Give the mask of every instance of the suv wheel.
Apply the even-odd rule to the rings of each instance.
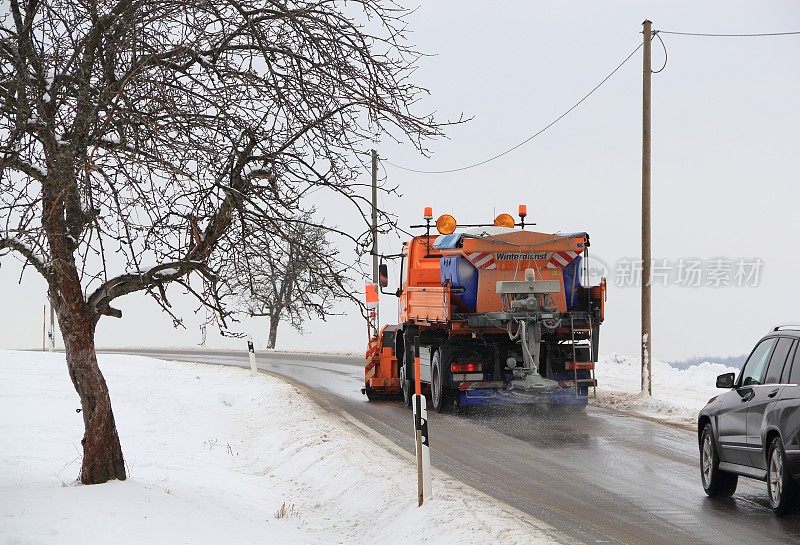
[[[719,459],[714,440],[712,425],[709,422],[705,427],[702,432],[700,453],[701,463],[701,477],[703,486],[707,495],[711,497],[728,497],[735,493],[738,483],[738,475],[726,472],[719,469]]]
[[[789,513],[794,506],[797,496],[797,491],[796,486],[790,472],[782,442],[781,437],[775,437],[771,442],[768,453],[768,472],[767,485],[770,504],[774,512],[779,515],[785,515]]]

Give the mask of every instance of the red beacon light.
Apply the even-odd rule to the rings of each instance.
[[[525,218],[527,215],[527,206],[524,204],[519,204],[518,210],[518,214],[521,220],[520,225],[520,226],[523,230],[525,226]]]
[[[429,206],[424,208],[423,218],[426,220],[432,220],[433,218],[432,207]]]

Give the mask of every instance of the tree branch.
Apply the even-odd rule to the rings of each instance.
[[[209,278],[214,278],[204,263],[192,261],[180,261],[176,262],[160,264],[140,273],[127,273],[108,280],[96,289],[87,299],[87,304],[94,310],[97,320],[102,314],[118,318],[122,318],[122,312],[110,306],[111,302],[118,297],[164,285],[170,281],[174,281],[193,271],[199,271]]]
[[[50,267],[44,263],[44,262],[40,257],[36,255],[34,251],[22,241],[15,237],[11,237],[7,238],[0,238],[0,251],[7,249],[15,250],[23,256],[27,261],[31,263],[34,267],[45,279],[49,281],[51,273]]]
[[[31,164],[23,160],[16,153],[11,153],[0,159],[0,172],[8,168],[18,171],[40,182],[43,182],[47,176],[45,172]]]

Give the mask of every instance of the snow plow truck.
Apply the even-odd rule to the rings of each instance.
[[[425,234],[408,239],[399,255],[380,257],[380,288],[388,286],[388,269],[384,259],[400,259],[400,283],[395,293],[384,291],[399,298],[399,323],[374,329],[366,351],[364,392],[370,400],[388,396],[401,396],[406,404],[411,405],[414,383],[415,357],[420,359],[418,367],[423,391],[429,394],[435,411],[444,412],[461,405],[529,403],[584,405],[597,384],[594,373],[606,299],[606,281],[603,277],[596,286],[582,285],[589,277],[588,260],[589,236],[585,232],[548,234],[525,229],[526,205],[519,205],[519,223],[509,214],[499,214],[492,224],[458,226],[455,217],[445,213],[433,223],[439,234],[431,234],[432,208],[424,208],[425,224],[411,227],[425,229]]]

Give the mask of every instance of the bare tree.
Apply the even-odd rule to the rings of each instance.
[[[229,329],[231,292],[225,270],[249,271],[246,249],[266,233],[289,242],[297,225],[323,228],[365,250],[366,235],[336,229],[306,205],[308,193],[319,190],[352,206],[368,228],[367,205],[357,180],[368,143],[386,132],[409,140],[421,150],[424,139],[441,134],[441,125],[410,110],[423,91],[410,80],[418,56],[404,38],[406,11],[390,3],[358,0],[341,5],[333,0],[7,0],[0,12],[0,253],[13,252],[45,278],[64,341],[69,374],[80,397],[85,428],[80,479],[84,484],[126,478],[124,461],[107,388],[95,354],[95,329],[102,316],[122,317],[113,300],[138,291],[149,294],[180,324],[167,299],[167,286],[177,286],[207,308],[222,331]],[[340,266],[321,251],[311,253],[319,274],[336,274]]]
[[[250,273],[234,277],[245,280],[236,289],[242,295],[247,314],[251,316],[263,316],[269,319],[268,349],[275,348],[278,328],[281,322],[288,322],[295,330],[302,331],[305,320],[314,317],[324,320],[331,314],[335,302],[348,296],[351,277],[345,264],[330,266],[337,261],[338,252],[327,239],[325,229],[300,224],[290,230],[293,234],[289,240],[271,240],[266,248],[259,249],[257,244],[250,248],[260,250],[251,254],[246,268]],[[325,261],[320,261],[320,255],[329,256]]]

